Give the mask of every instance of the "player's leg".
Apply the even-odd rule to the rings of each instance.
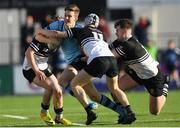
[[[68,120],[64,118],[63,117],[63,95],[61,87],[60,87],[56,78],[54,75],[51,75],[49,78],[51,82],[51,86],[53,87],[53,95],[54,93],[53,97],[54,96],[53,100],[54,110],[56,114],[55,118],[55,122],[58,123],[60,123],[64,125],[71,125],[72,123]]]
[[[74,95],[74,94],[70,87],[69,86],[70,81],[78,74],[78,72],[72,65],[68,65],[67,67],[62,73],[58,79],[59,84],[65,88],[67,89],[68,93],[72,95],[73,97]],[[88,104],[90,109],[95,109],[97,108],[97,104],[92,102],[89,102],[89,101],[86,95],[84,97],[84,104],[82,104],[84,108],[85,108]],[[87,91],[88,94],[89,89],[87,88],[86,92]]]
[[[166,97],[164,95],[156,97],[150,95],[149,106],[149,110],[151,114],[156,115],[160,115],[158,114],[162,111],[161,110],[165,104],[166,100]]]
[[[85,85],[87,86],[87,85],[90,81],[94,79],[93,77],[88,74],[83,70],[81,70],[78,74],[78,75],[74,77],[74,78],[71,82],[71,84],[70,84],[73,91],[75,95],[79,101],[83,106],[86,106],[85,109],[87,113],[87,118],[86,125],[88,125],[92,123],[94,119],[95,120],[97,118],[96,114],[91,110],[84,99],[86,99],[86,94],[83,88],[81,87]]]
[[[118,77],[118,86],[121,90],[125,91],[133,88],[139,85],[136,83],[137,82],[133,80],[128,74],[124,73],[123,75]],[[116,97],[117,96],[114,96],[111,92],[111,95],[113,99],[116,103],[121,105],[121,103],[119,103],[119,102]]]
[[[116,97],[117,101],[123,105],[121,105],[126,111],[125,115],[124,116],[122,112],[121,111],[119,118],[118,123],[125,124],[129,124],[136,120],[135,115],[131,109],[130,104],[129,106],[129,102],[126,96],[126,95],[123,90],[119,88],[118,81],[118,72],[117,63],[115,59],[113,58],[109,58],[108,61],[109,62],[108,65],[109,65],[107,70],[106,73],[106,79],[108,88],[114,97]]]
[[[58,79],[59,85],[60,85],[65,88],[65,87],[69,85],[70,81],[78,74],[78,72],[75,68],[70,65],[68,65],[57,79]]]
[[[45,89],[45,92],[44,92],[42,101],[41,106],[42,107],[40,116],[42,117],[40,118],[44,120],[47,125],[51,125],[51,126],[55,125],[55,123],[53,119],[51,117],[49,113],[49,109],[50,101],[52,94],[52,87],[50,85],[50,81],[47,80],[46,82],[43,80],[40,81],[32,69],[28,69],[30,70],[23,70],[23,74],[25,78],[30,82],[28,83],[32,83],[32,82],[36,84],[36,85],[41,87]]]
[[[120,114],[119,118],[118,123],[126,124],[130,124],[134,121],[136,120],[135,115],[131,109],[130,105],[125,93],[118,87],[118,76],[110,77],[106,76],[108,89],[109,89],[112,94],[117,98],[119,104],[120,102],[125,109],[126,109],[127,115],[128,116],[124,116],[123,113],[120,113]]]
[[[34,83],[35,83],[40,86],[46,88],[50,86],[52,90],[53,98],[53,102],[54,110],[56,115],[55,116],[55,121],[56,123],[60,123],[64,125],[71,125],[72,123],[68,120],[64,118],[63,117],[63,102],[62,91],[55,76],[53,75],[50,76],[46,78],[46,80],[42,81],[44,80],[39,81],[39,79],[34,78]],[[54,124],[54,120],[52,119],[49,113],[48,108],[49,110],[49,105],[44,105],[44,103],[41,104],[42,108],[41,113],[41,117],[49,126],[52,121],[53,120],[53,126]],[[47,92],[44,98],[43,96],[43,101],[45,101],[50,98],[49,97],[48,93]],[[46,98],[48,99],[45,99]]]
[[[36,85],[44,88],[45,90],[44,94],[43,95],[41,106],[41,110],[40,115],[41,119],[48,125],[52,126],[55,125],[55,122],[51,116],[49,112],[50,100],[53,93],[53,90],[51,86],[50,85],[51,82],[50,81],[46,79],[47,80],[39,80],[36,76],[33,81]]]
[[[112,93],[117,97],[118,101],[120,101],[123,106],[125,106],[129,105],[129,103],[125,93],[120,89],[119,90],[118,84],[117,80],[118,82],[118,76],[113,77],[111,78],[107,76],[106,75],[108,89],[109,89],[111,93]]]
[[[168,95],[168,91],[169,85],[168,87],[169,82],[169,78],[167,76],[163,76],[159,71],[158,73],[153,79],[149,81],[150,85],[152,85],[154,90],[153,92],[154,92],[153,94],[147,86],[147,89],[149,92],[150,93],[149,108],[150,113],[154,115],[159,115],[161,111],[161,110],[165,104],[167,95]],[[152,88],[151,89],[152,91]]]
[[[86,72],[85,70],[81,70],[77,76],[72,80],[71,85],[72,88],[76,96],[77,96],[79,101],[83,103],[83,98],[82,98],[85,93],[84,90],[82,92],[81,86],[85,85],[86,87],[88,82],[94,79],[94,77],[93,77]],[[124,109],[110,100],[109,98],[103,95],[101,95],[98,93],[94,93],[95,97],[96,96],[95,100],[102,105],[120,114],[126,115],[125,114]],[[92,118],[88,118],[90,114],[91,115],[95,114],[87,107],[86,107],[86,111],[88,115],[87,118],[86,124],[88,125],[92,123]],[[88,66],[90,67],[86,68],[86,70],[90,71],[90,69],[92,69],[93,65],[96,64],[96,61],[93,61],[91,66],[92,66],[92,67]],[[96,74],[95,71],[94,73]],[[89,88],[92,89],[94,88]],[[96,119],[95,117],[94,120]],[[91,73],[93,73],[92,71]]]
[[[92,101],[96,101],[95,102],[91,102],[90,104],[89,102],[89,107],[92,109],[97,109],[98,108],[98,104],[96,103],[94,103],[99,101],[98,100],[98,99],[101,94],[99,93],[95,87],[96,86],[92,83],[94,82],[91,82],[87,83],[87,84],[83,86],[83,88],[85,91],[85,92],[89,97]]]

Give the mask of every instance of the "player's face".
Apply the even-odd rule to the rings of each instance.
[[[122,40],[123,39],[124,31],[124,30],[119,27],[121,26],[118,26],[114,29],[116,29],[116,35],[118,39],[118,40]]]
[[[64,22],[66,23],[67,27],[71,28],[72,26],[73,28],[77,20],[77,17],[74,11],[65,11],[64,18]]]
[[[126,28],[122,28],[119,26],[117,26],[116,29],[116,33],[117,39],[123,41],[123,40],[127,40],[131,35],[131,29]]]

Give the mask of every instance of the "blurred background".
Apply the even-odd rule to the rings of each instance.
[[[105,41],[110,42],[116,39],[114,27],[114,22],[118,19],[125,18],[129,18],[134,21],[134,33],[138,40],[143,44],[153,57],[160,62],[160,68],[163,73],[171,75],[173,79],[170,85],[170,89],[176,89],[180,88],[179,71],[180,73],[180,63],[179,59],[180,53],[180,0],[88,0],[19,0],[0,0],[0,70],[0,95],[9,95],[38,94],[42,93],[42,89],[28,83],[24,78],[21,71],[23,59],[24,59],[24,52],[28,45],[27,42],[31,40],[37,28],[44,27],[54,20],[54,16],[63,16],[64,10],[64,6],[71,3],[77,4],[81,9],[79,20],[78,22],[82,23],[85,16],[90,13],[95,13],[99,15],[100,19],[100,24],[99,28],[104,32]],[[99,90],[106,91],[104,79],[97,79],[95,82]],[[135,89],[139,91],[143,89]]]

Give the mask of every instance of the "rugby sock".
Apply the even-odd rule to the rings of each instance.
[[[65,88],[65,89],[71,96],[75,97],[74,93],[71,89],[70,85],[67,85]]]
[[[62,118],[63,116],[63,108],[57,108],[59,109],[54,108],[54,112],[56,113],[56,118]]]
[[[133,113],[133,112],[130,105],[127,105],[125,108],[128,114],[129,113]]]
[[[107,96],[103,95],[101,95],[101,99],[100,104],[118,113],[121,115],[124,115],[125,113],[124,108],[121,106],[117,104],[110,100]]]
[[[85,106],[85,110],[87,113],[88,115],[90,113],[92,109],[91,108],[89,104],[86,108]]]
[[[40,111],[45,112],[47,112],[49,108],[50,105],[44,105],[42,102],[41,105],[42,110]]]

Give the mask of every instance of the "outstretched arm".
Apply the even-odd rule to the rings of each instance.
[[[39,42],[46,43],[59,43],[59,40],[56,38],[51,38],[43,35],[39,33],[40,34],[36,34],[35,39],[39,41]]]
[[[40,34],[47,37],[52,38],[58,38],[56,39],[62,38],[66,38],[67,36],[66,32],[57,31],[55,30],[51,30],[39,29],[37,32],[37,34]]]

